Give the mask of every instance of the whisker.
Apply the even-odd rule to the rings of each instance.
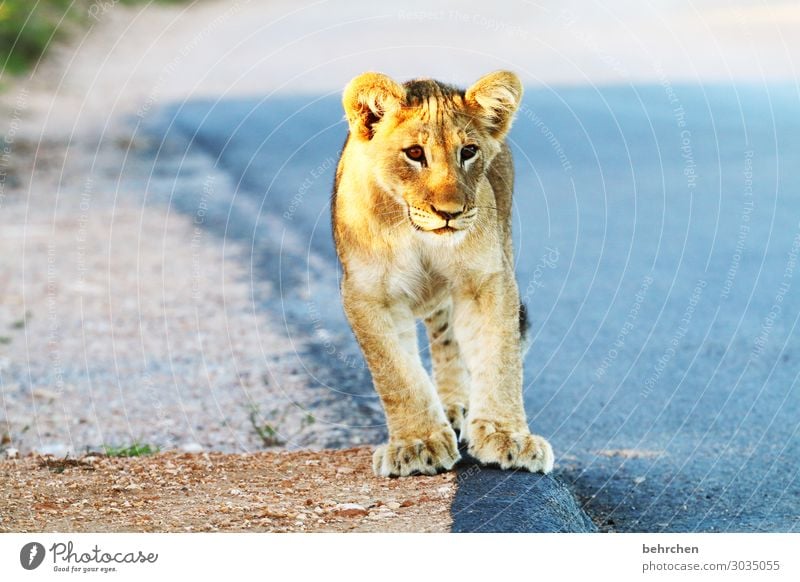
[[[375,213],[371,216],[382,217],[386,217],[390,218],[393,216],[404,216],[405,214],[399,211],[393,211],[395,212]]]

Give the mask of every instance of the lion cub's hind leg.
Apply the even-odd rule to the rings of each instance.
[[[454,430],[461,431],[468,407],[469,401],[469,374],[462,358],[458,343],[453,332],[452,315],[452,302],[449,298],[441,304],[424,320],[429,340],[433,365],[433,374],[438,393],[446,415]]]

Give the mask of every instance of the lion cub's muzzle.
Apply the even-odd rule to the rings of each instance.
[[[470,208],[450,206],[445,210],[432,206],[425,208],[413,205],[408,205],[408,217],[413,226],[419,230],[441,235],[465,230],[471,227],[477,214],[477,207]]]

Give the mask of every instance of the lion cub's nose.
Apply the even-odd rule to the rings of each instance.
[[[436,206],[431,205],[432,211],[443,219],[448,220],[454,219],[464,213],[464,206],[457,203],[440,204]]]

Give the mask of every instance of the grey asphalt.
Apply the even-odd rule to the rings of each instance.
[[[800,357],[795,336],[800,310],[800,177],[800,101],[795,87],[778,85],[664,85],[626,87],[529,89],[510,138],[517,165],[515,224],[518,282],[531,319],[535,342],[526,359],[525,403],[533,430],[550,438],[557,455],[556,478],[462,467],[454,514],[456,531],[582,530],[581,508],[602,531],[797,531],[800,527],[800,382]],[[230,178],[231,195],[210,196],[206,226],[252,247],[253,275],[271,280],[279,292],[261,303],[285,321],[287,334],[313,334],[319,345],[298,354],[299,364],[312,371],[324,399],[351,398],[365,414],[342,422],[373,423],[377,439],[382,433],[377,400],[339,305],[336,262],[329,227],[329,199],[334,163],[346,133],[337,93],[175,103],[141,130],[154,138],[155,171],[178,178],[169,202],[182,212],[197,213],[199,168],[182,163],[187,152],[200,153]],[[535,502],[551,496],[573,516],[549,527],[529,519]]]

